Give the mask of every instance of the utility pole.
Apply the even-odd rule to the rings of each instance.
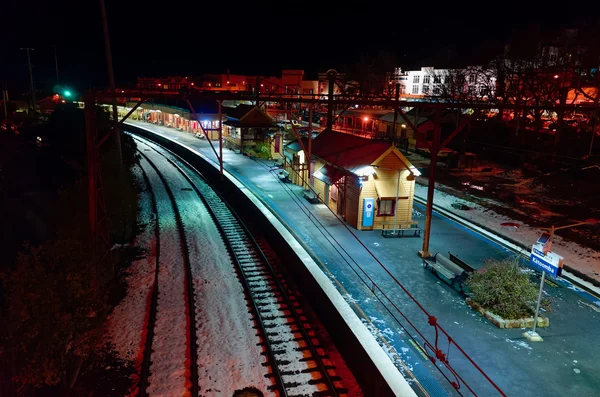
[[[55,60],[56,76],[56,83],[58,86],[59,82],[59,71],[58,64],[57,53],[57,49],[55,45],[54,47],[54,56]]]
[[[3,96],[4,114],[4,120],[7,121],[8,119],[7,105],[8,99],[8,94],[6,88],[6,83],[3,92],[2,91]]]
[[[327,121],[327,130],[333,130],[333,111],[334,93],[334,89],[335,79],[337,75],[337,71],[331,69],[326,73],[328,80],[328,98]]]
[[[394,108],[394,115],[392,129],[392,141],[394,145],[395,147],[396,145],[396,129],[398,112],[398,108],[396,105]],[[395,100],[399,102],[400,85],[401,84],[397,83],[395,85]]]
[[[117,151],[119,166],[122,166],[122,158],[119,123],[117,108],[117,104],[115,83],[110,42],[110,36],[109,34],[107,18],[104,0],[100,0],[100,5],[105,43],[105,48],[108,71],[109,86],[112,96],[112,100],[113,114],[115,143]]]
[[[219,144],[219,153],[220,173],[220,179],[222,182],[223,178],[223,146],[222,125],[222,101],[218,101],[218,120],[219,126],[218,124]]]
[[[30,51],[31,51],[35,50],[32,48],[21,48],[21,50],[26,50],[27,54],[28,63],[29,71],[30,81],[32,100],[33,109],[34,113],[35,113],[37,109],[35,97],[35,90],[34,83],[32,75],[32,68],[30,56]]]
[[[307,151],[308,165],[308,171],[309,189],[313,186],[312,165],[312,128],[313,110],[313,106],[311,103],[309,106],[309,116],[308,147]]]
[[[431,255],[429,251],[430,232],[432,216],[432,209],[435,185],[435,175],[438,152],[440,148],[440,137],[441,133],[440,122],[440,110],[437,110],[435,116],[435,122],[433,140],[430,153],[430,163],[428,177],[428,186],[426,207],[425,218],[424,235],[422,249],[418,254],[423,258],[429,258]]]

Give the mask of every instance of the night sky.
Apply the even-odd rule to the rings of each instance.
[[[271,2],[183,1],[157,2],[105,0],[111,34],[116,79],[119,86],[134,85],[137,76],[194,75],[225,72],[228,67],[231,73],[277,75],[282,68],[304,69],[312,75],[332,67],[341,70],[357,63],[361,55],[376,56],[381,50],[395,54],[399,65],[405,68],[430,65],[439,66],[451,59],[473,64],[488,58],[508,40],[519,36],[519,32],[532,27],[547,32],[588,22],[586,16],[595,14],[581,5],[554,7],[547,3],[534,5],[482,2],[470,4],[463,2],[446,2],[441,6],[432,1],[360,2],[358,6],[350,2],[319,1]],[[2,6],[0,28],[0,81],[8,80],[10,89],[17,95],[27,89],[28,75],[26,55],[19,47],[33,47],[34,80],[39,89],[51,89],[56,80],[53,47],[57,47],[61,81],[80,90],[107,85],[102,28],[98,0],[28,1],[7,0]]]

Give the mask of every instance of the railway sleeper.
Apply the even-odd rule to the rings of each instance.
[[[323,353],[319,353],[317,357],[321,360],[327,360],[329,361],[330,359],[328,355]],[[304,357],[300,359],[298,360],[302,362],[314,361],[315,359],[315,358],[311,356],[312,357]]]
[[[287,305],[284,300],[282,296],[273,294],[269,295],[270,296],[255,297],[254,301],[257,305],[261,305],[265,306],[270,305],[276,305],[283,310],[289,310]]]
[[[290,322],[276,321],[277,319],[273,320],[269,320],[268,324],[267,321],[263,321],[263,325],[265,329],[266,330],[270,330],[278,328],[282,326],[286,326],[292,329],[294,325],[294,323]]]
[[[254,266],[253,268],[249,269],[244,269],[244,273],[248,279],[251,278],[261,277],[268,278],[274,278],[274,277],[270,271],[265,267],[267,266]]]
[[[277,346],[281,345],[297,343],[297,342],[292,339],[282,339],[280,340],[270,340],[270,345],[273,346]],[[261,346],[266,345],[266,341],[261,341],[256,344],[257,346]]]
[[[260,263],[263,262],[259,260],[259,256],[257,254],[251,253],[238,254],[234,253],[239,262],[243,264],[250,262],[255,263]]]
[[[283,299],[283,298],[280,292],[276,290],[271,290],[264,292],[254,291],[255,301],[259,300],[268,299]]]
[[[258,289],[259,288],[252,290],[251,291],[253,295],[256,294],[268,292],[275,292],[273,288],[268,288]]]
[[[266,314],[261,313],[261,317],[263,321],[264,322],[268,322],[274,324],[275,326],[280,325],[286,325],[291,324],[290,320],[293,316],[287,316],[274,314],[272,315],[267,315],[271,312],[264,313]]]
[[[297,387],[302,385],[302,383],[296,382],[283,382],[284,386],[284,387],[289,388]]]
[[[260,282],[263,282],[271,284],[276,284],[276,283],[275,279],[271,276],[267,276],[261,277],[254,276],[251,280],[250,277],[246,277],[246,281],[247,280],[249,284],[256,284]]]
[[[253,269],[251,270],[244,270],[244,274],[245,274],[247,278],[263,276],[270,276],[271,273],[265,269]]]

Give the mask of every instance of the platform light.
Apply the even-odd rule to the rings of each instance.
[[[376,173],[374,167],[369,165],[370,166],[365,166],[360,168],[356,171],[355,172],[356,175],[361,176],[366,176],[373,175]]]
[[[365,116],[363,119],[365,122],[369,120],[369,117]]]
[[[416,167],[412,166],[410,167],[410,171],[411,171],[413,175],[418,176],[422,175],[421,174],[420,172]]]

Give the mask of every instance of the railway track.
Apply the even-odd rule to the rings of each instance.
[[[142,165],[144,176],[151,192],[153,210],[155,218],[156,258],[155,278],[151,296],[146,338],[138,391],[139,396],[168,393],[169,391],[182,392],[189,391],[193,397],[197,396],[198,377],[196,365],[186,365],[187,361],[195,364],[197,348],[195,325],[195,303],[193,297],[192,277],[188,251],[181,216],[174,197],[173,191],[166,179],[156,166],[144,153],[139,151],[145,161]],[[156,321],[173,323],[172,332],[161,327],[157,330]],[[179,352],[179,359],[153,360],[153,354],[165,357],[175,356]],[[172,223],[176,223],[176,234],[172,233]],[[174,369],[177,374],[175,380],[171,379]]]
[[[143,159],[147,163],[156,162],[156,154],[186,181],[189,188],[208,210],[228,250],[240,283],[243,287],[247,304],[258,332],[256,341],[264,350],[265,375],[273,382],[269,390],[281,396],[335,396],[348,394],[348,390],[343,387],[342,379],[336,375],[334,365],[323,348],[293,290],[289,288],[276,263],[277,259],[264,237],[255,238],[237,215],[210,185],[183,160],[150,141],[134,136]],[[184,231],[174,195],[168,180],[154,163],[150,165],[159,176],[170,198],[177,222],[186,274],[185,284],[189,334],[194,334],[195,321],[192,315],[194,306],[192,274],[189,265],[188,248],[185,243]],[[145,351],[140,380],[139,396],[151,395],[145,390],[151,390],[153,373],[152,363],[154,328],[156,324],[156,314],[160,312],[160,281],[157,277],[152,295]],[[193,369],[196,365],[190,364],[188,380],[193,383],[189,391],[193,397],[198,395],[197,382],[198,371]],[[197,358],[193,357],[190,347],[186,355],[190,363],[197,363]],[[160,269],[159,263],[162,252],[157,249],[157,275]],[[195,346],[196,340],[190,340],[188,345]],[[154,160],[150,160],[149,151],[153,151]],[[157,247],[161,247],[160,240],[157,236]],[[160,222],[156,221],[158,235]]]

